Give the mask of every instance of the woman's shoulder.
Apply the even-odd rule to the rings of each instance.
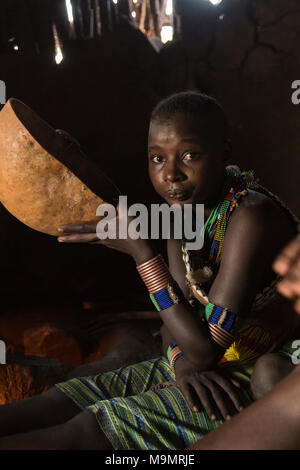
[[[245,233],[246,238],[250,240],[254,236],[258,236],[262,238],[268,238],[272,236],[275,245],[286,242],[294,236],[297,232],[297,224],[287,210],[271,197],[256,190],[248,189],[247,194],[240,199],[238,205],[229,220],[228,231],[232,235],[234,231]]]
[[[276,206],[275,202],[271,199],[271,197],[256,190],[251,189],[247,189],[247,194],[240,199],[239,206],[245,210],[256,211],[263,211],[271,207],[276,207]]]
[[[300,222],[282,200],[279,197],[261,185],[252,170],[243,171],[236,165],[230,165],[226,167],[226,171],[239,179],[243,180],[242,186],[247,188],[244,195],[244,191],[237,194],[243,194],[243,197],[240,197],[237,206],[233,212],[231,219],[234,219],[233,215],[242,217],[244,216],[256,219],[262,218],[267,220],[275,217],[277,221],[281,220],[285,223],[291,225],[295,228]]]
[[[279,224],[280,223],[287,224],[288,226],[296,228],[296,222],[293,218],[292,213],[290,213],[284,204],[277,201],[269,195],[259,192],[258,190],[248,189],[247,194],[240,199],[239,204],[235,211],[236,216],[252,217],[255,221],[255,219],[261,220],[263,218],[267,222],[273,219]]]

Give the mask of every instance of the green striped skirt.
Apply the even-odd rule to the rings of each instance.
[[[180,450],[186,448],[223,423],[223,421],[212,421],[206,412],[202,410],[195,412],[190,409],[181,391],[175,382],[175,377],[165,356],[113,371],[93,376],[76,378],[55,385],[79,406],[83,410],[87,409],[94,413],[100,427],[107,437],[114,449],[137,450]],[[244,406],[248,405],[253,401],[250,392],[250,378],[254,365],[239,365],[226,363],[225,367],[228,375],[238,380],[242,385],[237,391]],[[173,382],[166,387],[159,389],[154,388],[165,382]]]

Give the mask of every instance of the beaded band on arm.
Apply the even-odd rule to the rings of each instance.
[[[182,302],[186,300],[180,288],[171,275],[168,268],[160,254],[155,257],[142,264],[137,266],[138,271],[149,292],[150,298],[156,308],[159,312]],[[181,357],[183,357],[183,353],[174,340],[169,346],[167,350],[167,357],[169,361],[171,369],[175,371],[174,367],[177,360]]]
[[[169,360],[171,369],[175,372],[175,364],[177,360],[181,357],[183,357],[183,353],[182,352],[178,346],[177,346],[171,351]]]
[[[171,275],[168,268],[160,254],[144,263],[136,267],[149,292],[151,300],[158,311],[161,311],[180,303],[184,301],[185,298],[180,288]]]
[[[182,352],[175,341],[172,341],[167,350],[167,357],[169,361],[171,369],[175,372],[175,362],[181,357],[183,357],[183,353]]]
[[[230,311],[226,308],[221,307],[213,304],[209,302],[205,308],[205,316],[208,323],[210,333],[214,341],[222,347],[228,349],[234,341],[235,336],[237,332],[240,328],[244,320],[243,318]]]

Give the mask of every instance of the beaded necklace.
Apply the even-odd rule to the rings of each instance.
[[[238,204],[239,198],[247,193],[245,180],[241,173],[236,172],[232,167],[227,167],[225,181],[222,192],[221,200],[211,212],[204,226],[204,246],[202,249],[193,251],[193,256],[191,256],[189,251],[185,247],[185,241],[182,242],[183,259],[186,266],[186,276],[187,282],[193,294],[199,301],[205,305],[208,301],[206,296],[201,287],[201,285],[212,280],[218,269],[220,264],[223,244],[228,222],[233,210]]]
[[[247,190],[246,183],[242,175],[234,174],[232,171],[229,187],[230,188],[224,199],[219,205],[215,222],[209,235],[210,240],[212,241],[209,258],[209,263],[214,266],[214,272],[218,269],[221,260],[221,256],[225,234],[226,232],[228,222],[234,208],[238,206],[238,202],[241,197],[247,194]],[[227,171],[228,173],[232,170],[227,169]]]

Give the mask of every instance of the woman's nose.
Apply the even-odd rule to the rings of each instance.
[[[165,169],[165,180],[171,182],[179,181],[183,179],[184,179],[185,176],[184,175],[176,163],[168,163]]]

